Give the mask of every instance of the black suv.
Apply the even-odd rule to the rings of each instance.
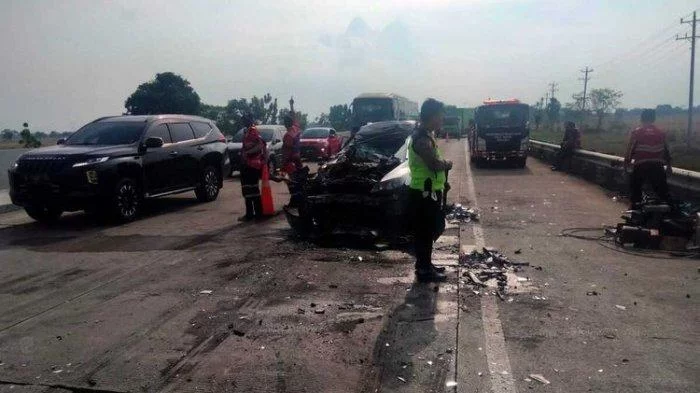
[[[9,170],[10,194],[13,203],[24,207],[28,215],[39,221],[57,220],[63,211],[83,210],[109,214],[121,221],[129,221],[137,216],[143,199],[151,198],[194,190],[198,199],[203,202],[215,201],[222,186],[222,174],[228,173],[229,163],[225,137],[211,120],[195,116],[175,115],[154,115],[150,116],[121,116],[100,118],[84,126],[65,140],[59,140],[58,145],[34,150],[19,157]]]

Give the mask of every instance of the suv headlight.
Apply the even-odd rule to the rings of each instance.
[[[477,150],[486,150],[486,141],[484,138],[478,137],[477,140]]]
[[[10,167],[10,170],[14,170],[18,168],[19,164],[19,163],[20,162],[16,161],[12,163]]]
[[[405,177],[397,177],[384,181],[382,181],[376,184],[371,191],[372,192],[386,191],[390,191],[398,189],[405,185]]]
[[[98,157],[94,158],[91,158],[84,161],[73,164],[73,168],[79,167],[83,167],[88,165],[101,163],[106,161],[109,160],[109,157]]]

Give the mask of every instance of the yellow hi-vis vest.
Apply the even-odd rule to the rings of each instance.
[[[443,191],[446,183],[446,175],[444,170],[438,171],[433,171],[428,167],[420,156],[414,151],[413,146],[414,140],[417,136],[422,137],[429,138],[433,147],[434,152],[438,158],[442,158],[440,152],[433,138],[428,135],[422,135],[418,136],[418,132],[414,134],[409,143],[408,150],[408,158],[411,177],[410,188],[421,191],[426,191],[425,186],[427,180],[430,179],[432,185],[430,191]]]

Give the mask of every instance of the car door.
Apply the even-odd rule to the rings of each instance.
[[[199,170],[196,149],[196,144],[194,132],[189,123],[185,122],[173,122],[167,124],[173,141],[174,151],[170,153],[174,159],[173,165],[174,173],[174,182],[177,188],[181,188],[190,187],[196,185],[198,178]]]
[[[142,155],[142,163],[144,170],[145,182],[144,180],[145,192],[148,195],[152,195],[167,191],[173,186],[172,183],[171,164],[173,147],[171,137],[167,126],[164,122],[152,126],[145,134],[144,140],[150,137],[157,137],[163,139],[164,145],[159,148],[149,148],[144,151]]]

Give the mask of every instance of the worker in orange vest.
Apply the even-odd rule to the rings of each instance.
[[[642,189],[645,183],[649,182],[657,196],[663,201],[668,201],[669,197],[667,181],[667,174],[672,174],[672,168],[670,152],[667,144],[665,132],[661,130],[654,125],[656,117],[655,111],[651,109],[642,110],[641,119],[642,125],[634,130],[631,134],[624,162],[625,173],[632,166],[630,182],[632,208],[636,208],[642,200]]]
[[[266,144],[260,135],[255,125],[252,115],[247,114],[242,117],[243,124],[246,129],[242,144],[242,161],[241,176],[242,194],[244,198],[246,211],[245,216],[240,217],[238,221],[247,221],[256,218],[262,217],[262,203],[259,183],[267,155],[266,148]]]

